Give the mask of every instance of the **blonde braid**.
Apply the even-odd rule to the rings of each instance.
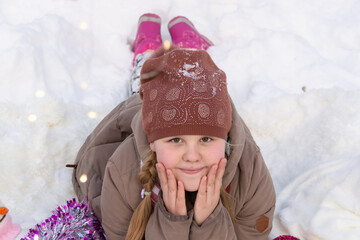
[[[140,182],[143,186],[147,192],[151,192],[156,182],[158,177],[156,169],[156,166],[155,166],[157,162],[156,158],[156,154],[154,152],[150,151],[145,159],[145,161],[142,168],[142,171],[140,172],[138,177]]]
[[[136,209],[131,219],[126,238],[126,240],[141,240],[144,235],[147,223],[151,215],[153,210],[151,202],[151,195],[146,195]],[[157,180],[157,172],[155,166],[156,162],[156,154],[150,150],[145,160],[143,165],[142,170],[139,174],[139,180],[146,192],[151,192]]]

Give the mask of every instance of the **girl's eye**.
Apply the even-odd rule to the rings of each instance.
[[[201,142],[209,142],[213,140],[211,137],[202,137],[201,140]]]
[[[169,140],[170,142],[175,143],[180,143],[181,141],[181,139],[179,138],[173,138]]]

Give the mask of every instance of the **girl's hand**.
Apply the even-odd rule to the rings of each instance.
[[[227,160],[224,158],[222,158],[217,165],[213,165],[209,171],[207,176],[203,176],[201,180],[194,207],[194,217],[196,224],[200,225],[206,220],[215,209],[219,201],[220,197],[220,190],[222,186],[222,180],[225,170]]]
[[[162,193],[163,191],[163,199],[165,206],[169,212],[175,215],[181,215],[186,216],[187,212],[185,200],[185,193],[184,184],[180,181],[177,182],[175,177],[171,170],[172,169],[166,169],[162,163],[157,163],[156,166],[160,182]]]

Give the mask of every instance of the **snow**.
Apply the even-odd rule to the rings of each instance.
[[[192,69],[193,69],[199,66],[199,63],[197,62],[194,64],[190,64],[184,63],[183,67],[181,68],[183,69],[179,69],[179,73],[184,76],[189,78],[193,78],[197,79],[203,76],[204,75],[197,76],[200,74],[194,71],[190,72],[188,71]]]
[[[130,42],[135,38],[138,17],[145,12],[154,12],[161,16],[163,40],[170,39],[167,29],[168,21],[178,15],[184,15],[194,23],[198,30],[214,42],[215,46],[208,50],[219,67],[227,73],[229,91],[238,110],[250,129],[261,150],[273,178],[277,194],[277,203],[273,229],[269,239],[282,234],[290,234],[303,239],[315,240],[360,239],[360,97],[360,2],[356,0],[213,0],[205,2],[198,0],[149,1],[41,0],[2,0],[0,6],[0,201],[8,207],[15,223],[19,223],[23,229],[21,237],[33,226],[50,216],[50,211],[74,196],[71,181],[72,170],[64,166],[73,162],[80,147],[88,135],[110,110],[127,97],[132,58]]]

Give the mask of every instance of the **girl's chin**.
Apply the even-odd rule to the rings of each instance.
[[[193,192],[198,191],[198,189],[199,185],[197,184],[198,185],[194,184],[188,184],[184,183],[184,186],[185,190],[189,192]]]

